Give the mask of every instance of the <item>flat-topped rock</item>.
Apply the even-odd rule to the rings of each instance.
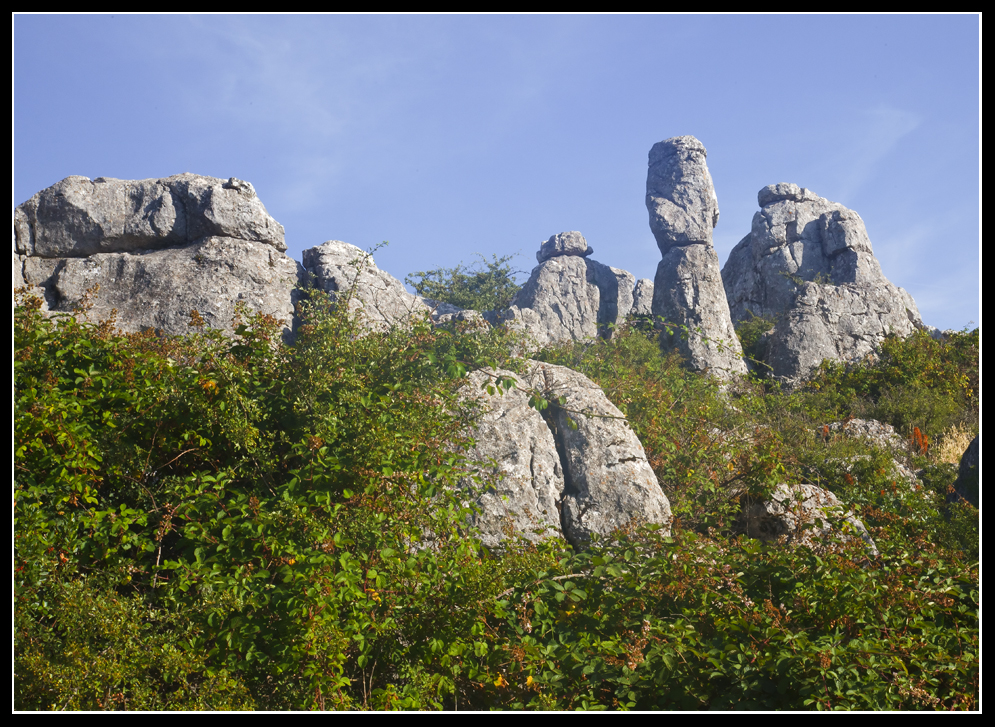
[[[92,181],[83,176],[71,176],[36,194],[15,210],[15,250],[22,255],[51,258],[88,256],[97,253],[130,252],[188,245],[207,237],[228,237],[266,244],[285,252],[284,228],[269,215],[250,183],[234,178],[226,180],[187,173],[161,179],[123,180],[100,177]]]

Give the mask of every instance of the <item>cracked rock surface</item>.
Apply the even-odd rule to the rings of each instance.
[[[540,264],[533,269],[530,278],[516,295],[509,310],[499,313],[500,320],[511,327],[528,331],[535,346],[541,347],[611,335],[611,326],[621,325],[633,309],[635,280],[631,273],[586,258],[593,251],[579,232],[565,232],[548,238],[537,254]]]
[[[872,554],[878,555],[877,548],[865,527],[851,512],[846,510],[835,495],[829,491],[809,484],[787,485],[782,483],[776,489],[769,500],[755,500],[743,495],[741,499],[741,510],[736,528],[749,537],[767,541],[774,541],[783,536],[789,545],[804,545],[814,548],[821,548],[834,543],[843,543],[859,538],[867,545]]]
[[[346,294],[350,312],[360,312],[367,327],[372,330],[384,330],[413,316],[424,315],[431,310],[421,297],[409,293],[401,282],[388,273],[377,268],[372,256],[353,245],[341,241],[333,240],[303,251],[303,267],[309,284],[331,294],[334,299]],[[448,306],[445,312],[457,311],[456,307]]]
[[[788,383],[807,377],[826,358],[853,362],[870,353],[889,331],[904,337],[924,326],[912,296],[886,279],[873,252],[863,221],[857,213],[793,184],[781,183],[765,187],[757,194],[761,210],[754,215],[751,232],[733,249],[721,273],[733,321],[737,323],[755,316],[771,318],[777,323],[766,339],[764,360],[772,369],[772,375]]]
[[[694,136],[679,136],[658,143],[650,150],[646,192],[646,205],[649,212],[649,223],[663,257],[657,269],[653,287],[652,314],[677,327],[664,330],[662,340],[664,347],[678,349],[693,370],[708,370],[722,379],[748,372],[742,357],[742,349],[733,327],[716,253],[712,241],[712,231],[719,218],[718,202],[706,161],[706,149]]]
[[[130,181],[102,178],[69,177],[37,194],[15,210],[14,239],[14,285],[35,286],[48,311],[73,311],[89,297],[91,318],[105,318],[116,308],[116,326],[125,333],[153,328],[169,334],[188,334],[191,311],[197,310],[210,327],[231,331],[236,305],[241,302],[251,311],[268,314],[284,322],[284,338],[289,341],[300,266],[285,255],[284,228],[269,215],[249,182],[183,174],[167,178]]]
[[[470,379],[473,395],[486,406],[471,459],[494,459],[497,464],[490,471],[491,488],[478,499],[482,512],[477,521],[485,535],[485,541],[499,542],[511,527],[530,538],[562,535],[573,545],[583,547],[595,534],[602,539],[621,528],[660,523],[668,534],[671,520],[670,506],[647,460],[641,444],[622,415],[596,384],[579,372],[552,364],[532,362],[527,376],[486,369],[472,374]],[[486,379],[499,375],[515,377],[519,391],[490,395],[477,392]],[[528,405],[529,391],[538,392],[551,403],[542,414]],[[536,522],[546,531],[536,535]],[[494,481],[493,475],[504,474],[504,480]],[[555,521],[548,503],[555,503]]]

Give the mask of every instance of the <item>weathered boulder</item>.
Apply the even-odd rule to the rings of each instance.
[[[873,419],[866,419],[854,418],[841,422],[832,422],[823,426],[823,428],[817,431],[818,435],[826,439],[835,435],[843,435],[866,440],[882,449],[887,449],[897,452],[905,449],[905,441],[895,430],[893,426]]]
[[[133,332],[151,328],[170,334],[187,334],[194,309],[210,327],[231,330],[239,302],[250,312],[264,313],[284,322],[284,338],[290,340],[300,265],[285,255],[284,228],[270,217],[249,183],[234,179],[224,180],[183,173],[169,178],[132,181],[70,177],[40,192],[15,210],[15,285],[36,286],[48,311],[73,311],[82,306],[90,307],[90,317],[105,319],[116,309],[116,325],[122,331]]]
[[[736,525],[737,530],[749,537],[769,542],[784,537],[790,545],[804,545],[818,549],[824,548],[834,543],[844,543],[857,537],[864,541],[874,555],[878,554],[877,548],[865,527],[851,512],[847,511],[833,493],[809,484],[790,485],[780,484],[768,500],[753,499],[744,494],[740,500],[741,508]]]
[[[654,144],[649,154],[646,200],[651,228],[663,256],[654,280],[652,314],[662,318],[668,326],[663,332],[661,340],[665,348],[673,347],[680,351],[693,369],[709,371],[722,378],[747,372],[742,356],[742,349],[733,327],[719,269],[718,257],[712,244],[712,230],[720,216],[713,184],[705,162],[706,152],[702,144],[692,136],[680,136]]]
[[[360,312],[368,329],[383,331],[394,325],[403,323],[412,317],[425,315],[431,310],[421,298],[408,292],[400,281],[389,274],[378,269],[371,255],[348,243],[333,240],[303,251],[303,266],[308,285],[329,293],[337,300],[344,295],[350,312]]]
[[[585,238],[578,231],[570,231],[553,235],[546,241],[542,243],[540,250],[536,253],[537,261],[541,263],[554,257],[565,256],[572,256],[587,257],[593,254],[593,248],[589,246]]]
[[[270,216],[250,183],[234,178],[225,180],[186,173],[162,179],[125,180],[71,176],[36,194],[15,210],[15,231],[17,252],[23,255],[52,258],[83,257],[99,253],[139,251],[187,245],[208,237],[227,237],[268,244],[282,252],[286,250],[283,227]]]
[[[475,433],[476,446],[467,454],[470,459],[489,463],[478,474],[487,483],[475,499],[480,512],[473,518],[473,524],[480,529],[482,542],[489,547],[496,547],[514,532],[532,541],[553,537],[562,537],[560,510],[564,487],[563,472],[552,433],[538,411],[528,406],[529,396],[524,387],[507,389],[492,386],[498,376],[520,378],[510,371],[487,369],[473,372],[468,377],[467,396],[477,402],[482,411]],[[481,488],[471,478],[460,483],[468,492]],[[484,389],[490,384],[492,393]]]
[[[639,441],[619,411],[599,387],[581,373],[559,366],[531,361],[531,370],[524,375],[486,369],[470,375],[470,394],[485,407],[470,459],[495,460],[495,464],[480,473],[490,486],[477,499],[482,513],[476,518],[486,544],[496,543],[506,538],[510,527],[529,538],[561,536],[579,547],[589,542],[593,536],[606,537],[619,529],[643,523],[660,524],[669,532],[670,506],[657,481]],[[517,388],[504,393],[484,394],[479,387],[500,375],[515,378]],[[542,413],[528,406],[529,397],[537,393],[551,403]]]
[[[299,273],[299,264],[269,245],[234,238],[208,237],[194,244],[181,247],[125,253],[102,253],[80,258],[50,258],[28,257],[23,262],[24,279],[43,290],[48,310],[71,311],[82,305],[89,295],[90,319],[106,319],[116,310],[115,325],[125,333],[153,329],[174,335],[190,333],[191,312],[196,310],[209,327],[231,331],[237,304],[243,303],[248,311],[267,314],[284,323],[284,339],[290,339]],[[90,295],[95,285],[100,285],[95,295]]]
[[[706,150],[699,140],[689,135],[667,139],[654,145],[649,153],[649,167],[647,181],[646,204],[649,211],[650,226],[662,254],[666,255],[672,247],[695,244],[712,245],[712,229],[717,225],[719,217],[718,203],[711,177],[705,162]]]
[[[854,361],[870,353],[889,331],[904,336],[924,327],[912,296],[889,282],[882,273],[861,218],[855,212],[793,184],[783,183],[764,187],[757,196],[762,210],[754,215],[751,233],[736,245],[721,273],[732,317],[737,323],[755,316],[770,318],[776,325],[766,338],[763,359],[777,378],[789,383],[808,376],[825,358]]]
[[[618,529],[643,523],[663,525],[665,534],[670,533],[671,513],[670,506],[646,457],[644,449],[622,414],[607,398],[601,388],[582,374],[565,367],[548,364],[537,364],[529,381],[551,404],[547,411],[547,420],[554,432],[563,467],[565,486],[563,500],[563,528],[568,540],[576,545],[588,542],[594,533],[603,538]]]
[[[611,335],[611,327],[623,324],[633,306],[634,277],[626,271],[608,266],[586,258],[592,251],[579,232],[566,232],[548,238],[537,255],[541,262],[533,270],[529,279],[515,297],[510,308],[496,316],[506,325],[527,331],[537,346],[541,347]]]

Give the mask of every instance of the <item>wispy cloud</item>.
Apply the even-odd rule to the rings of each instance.
[[[862,186],[872,178],[882,160],[893,151],[902,139],[921,124],[922,118],[917,114],[884,104],[857,114],[849,139],[845,143],[839,158],[845,166],[842,176],[840,199],[852,199]]]

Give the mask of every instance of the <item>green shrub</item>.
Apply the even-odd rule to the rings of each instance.
[[[505,333],[446,330],[427,323],[364,336],[347,312],[316,292],[303,306],[296,345],[280,345],[278,322],[246,315],[230,338],[194,325],[189,336],[121,335],[70,316],[45,317],[26,300],[15,311],[15,709],[977,709],[979,695],[978,510],[944,502],[957,472],[922,448],[911,455],[882,451],[856,439],[820,436],[824,424],[860,411],[895,411],[910,422],[977,421],[977,335],[967,333],[936,348],[925,340],[887,341],[875,366],[823,369],[810,387],[790,394],[749,384],[731,390],[686,369],[646,334],[624,328],[609,340],[545,351],[542,358],[588,374],[630,419],[678,519],[668,539],[652,528],[621,532],[576,554],[561,542],[511,543],[500,554],[485,551],[466,526],[468,510],[457,484],[470,470],[465,455],[476,414],[462,395],[466,370],[487,364],[511,367]],[[731,532],[739,493],[763,494],[780,483],[812,482],[835,492],[866,524],[881,554],[873,558],[859,541],[822,552],[750,541]],[[921,470],[919,487],[896,477],[893,457]]]
[[[405,278],[405,283],[414,287],[417,294],[429,299],[451,304],[461,308],[483,311],[506,309],[521,286],[516,283],[514,277],[518,271],[513,271],[508,263],[514,256],[493,257],[490,262],[481,255],[479,264],[467,267],[461,263],[454,268],[439,268],[425,272],[415,272]]]

